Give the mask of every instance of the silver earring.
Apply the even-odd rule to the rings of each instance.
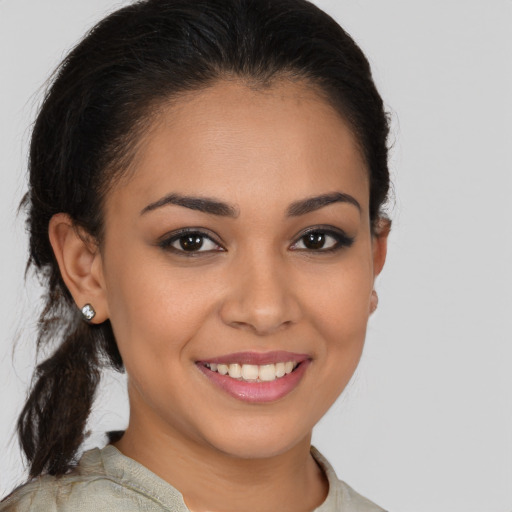
[[[85,320],[89,322],[95,317],[96,313],[94,309],[91,304],[86,304],[81,308],[81,312]]]

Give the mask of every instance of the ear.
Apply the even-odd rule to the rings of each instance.
[[[373,253],[373,258],[374,280],[381,272],[385,263],[387,252],[387,244],[388,238],[391,228],[391,222],[389,219],[381,217],[377,222],[374,231],[372,243]]]
[[[387,242],[391,227],[391,220],[384,218],[380,218],[376,224],[372,240],[373,262],[373,277],[374,283],[376,278],[382,270],[386,259],[387,251]],[[370,315],[377,309],[378,303],[378,296],[374,288],[371,293],[370,302]]]
[[[101,323],[108,319],[108,310],[106,296],[106,288],[103,276],[102,261],[100,250],[95,240],[82,229],[77,226],[67,214],[59,213],[52,217],[49,224],[49,237],[63,280],[80,310],[85,304],[91,304],[96,313],[91,323]]]

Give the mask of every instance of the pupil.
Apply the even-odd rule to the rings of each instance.
[[[180,238],[180,244],[183,250],[188,251],[192,251],[199,250],[203,244],[203,240],[202,236],[198,235],[187,235]]]
[[[305,241],[304,243],[307,248],[312,249],[320,249],[324,246],[325,240],[325,235],[322,233],[310,233],[305,237]]]

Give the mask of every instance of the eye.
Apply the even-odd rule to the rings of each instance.
[[[333,228],[326,228],[316,227],[308,230],[300,236],[298,240],[291,246],[291,250],[296,250],[318,252],[334,252],[344,247],[348,247],[352,245],[355,240],[351,237],[347,236],[343,231]]]
[[[207,234],[201,231],[191,230],[179,230],[181,231],[170,234],[160,241],[158,245],[164,249],[190,256],[200,253],[223,251],[224,249]]]

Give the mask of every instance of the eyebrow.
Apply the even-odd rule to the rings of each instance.
[[[308,198],[292,203],[287,210],[287,215],[290,217],[300,216],[317,210],[334,203],[347,203],[353,205],[361,212],[362,210],[360,203],[352,196],[348,194],[339,192],[334,192]]]
[[[202,212],[219,216],[235,218],[239,216],[239,209],[235,206],[214,199],[202,197],[185,196],[178,194],[172,193],[148,205],[141,211],[141,215],[146,213],[168,205],[175,205]],[[339,192],[335,192],[308,198],[294,202],[287,208],[287,217],[294,217],[304,215],[335,203],[346,203],[351,204],[361,211],[360,203],[352,196],[348,194]]]
[[[141,215],[167,205],[175,205],[180,206],[205,213],[221,216],[236,218],[239,214],[239,210],[234,206],[232,206],[220,201],[208,198],[187,196],[172,193],[148,205],[141,211]]]

